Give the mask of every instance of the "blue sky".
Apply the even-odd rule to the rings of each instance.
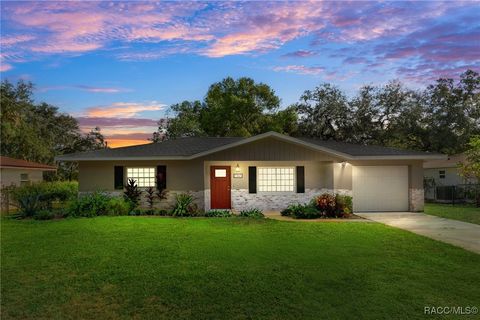
[[[383,84],[392,79],[399,79],[411,87],[421,87],[440,77],[456,77],[468,68],[480,69],[480,2],[308,2],[304,1],[288,2],[75,2],[22,2],[2,2],[1,21],[1,78],[11,80],[26,79],[36,83],[36,99],[50,103],[78,118],[83,131],[99,125],[113,146],[142,143],[155,129],[155,122],[166,114],[169,105],[184,100],[202,99],[209,85],[227,76],[238,77],[247,76],[270,85],[282,99],[282,108],[296,102],[303,91],[324,82],[332,82],[352,95],[362,84]]]

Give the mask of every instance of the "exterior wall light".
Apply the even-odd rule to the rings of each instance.
[[[240,170],[241,172],[238,162],[235,169],[235,173],[240,173]]]
[[[342,167],[344,167],[348,164],[346,163],[348,162],[344,161],[342,162],[341,163]]]

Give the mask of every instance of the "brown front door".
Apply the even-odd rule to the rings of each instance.
[[[211,209],[231,209],[231,183],[230,166],[211,166],[210,173],[211,195]]]

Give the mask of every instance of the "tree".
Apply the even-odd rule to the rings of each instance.
[[[170,107],[173,112],[175,112],[176,116],[168,121],[168,129],[166,130],[166,134],[168,138],[173,138],[191,136],[200,136],[205,135],[204,131],[201,127],[200,118],[200,114],[202,110],[202,103],[199,101],[184,101],[181,103],[175,104]]]
[[[299,133],[304,136],[315,137],[321,138],[327,140],[331,139],[338,140],[349,140],[350,136],[352,115],[347,98],[343,92],[338,87],[325,83],[317,87],[312,91],[308,90],[301,96],[300,101],[296,106],[299,116]]]
[[[165,138],[172,138],[194,136],[250,136],[272,130],[290,134],[296,131],[296,112],[291,108],[278,111],[280,100],[269,86],[255,81],[249,78],[240,78],[236,80],[229,77],[211,85],[203,101],[185,101],[171,106],[170,110],[174,112],[174,116],[166,121],[159,122],[159,131],[154,132],[151,141],[160,142]]]
[[[0,87],[1,101],[1,131],[0,136],[1,142],[1,154],[10,157],[50,164],[54,164],[54,156],[68,153],[92,150],[107,147],[99,128],[94,129],[86,135],[81,134],[77,120],[68,114],[60,113],[57,107],[44,103],[36,104],[33,99],[33,84],[28,82],[20,81],[15,84],[3,80]],[[61,163],[56,174],[48,173],[46,179],[75,179],[77,166],[73,163]]]
[[[247,78],[240,78],[236,80],[229,77],[210,86],[205,99],[205,104],[200,113],[200,121],[201,127],[208,136],[250,136],[264,132],[263,126],[265,113],[270,112],[275,112],[279,106],[280,100],[272,89],[268,85],[261,83],[255,83],[253,79]]]
[[[465,151],[466,157],[466,161],[459,165],[461,172],[462,176],[468,179],[476,179],[477,182],[480,182],[480,135],[476,135],[471,138],[468,144],[469,148]],[[476,203],[479,208],[480,206],[480,192],[477,191],[477,196]]]
[[[438,79],[435,84],[428,86],[424,93],[425,109],[426,116],[425,121],[428,134],[425,140],[424,149],[434,151],[450,154],[460,153],[464,151],[471,136],[473,135],[480,134],[480,75],[472,70],[468,70],[460,76],[460,81],[456,82],[452,79]]]

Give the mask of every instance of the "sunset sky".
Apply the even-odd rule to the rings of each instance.
[[[156,128],[156,121],[168,114],[168,105],[185,100],[203,99],[209,85],[227,76],[247,76],[270,85],[281,98],[283,107],[297,101],[303,91],[324,82],[332,82],[351,94],[363,84],[382,84],[396,77],[412,87],[420,87],[441,76],[455,77],[468,68],[478,70],[480,66],[480,2],[227,2],[52,2],[48,1],[30,2],[1,2],[1,78],[13,81],[24,78],[36,84],[35,99],[55,105],[77,118],[84,131],[99,125],[112,147],[123,145],[144,143]]]

